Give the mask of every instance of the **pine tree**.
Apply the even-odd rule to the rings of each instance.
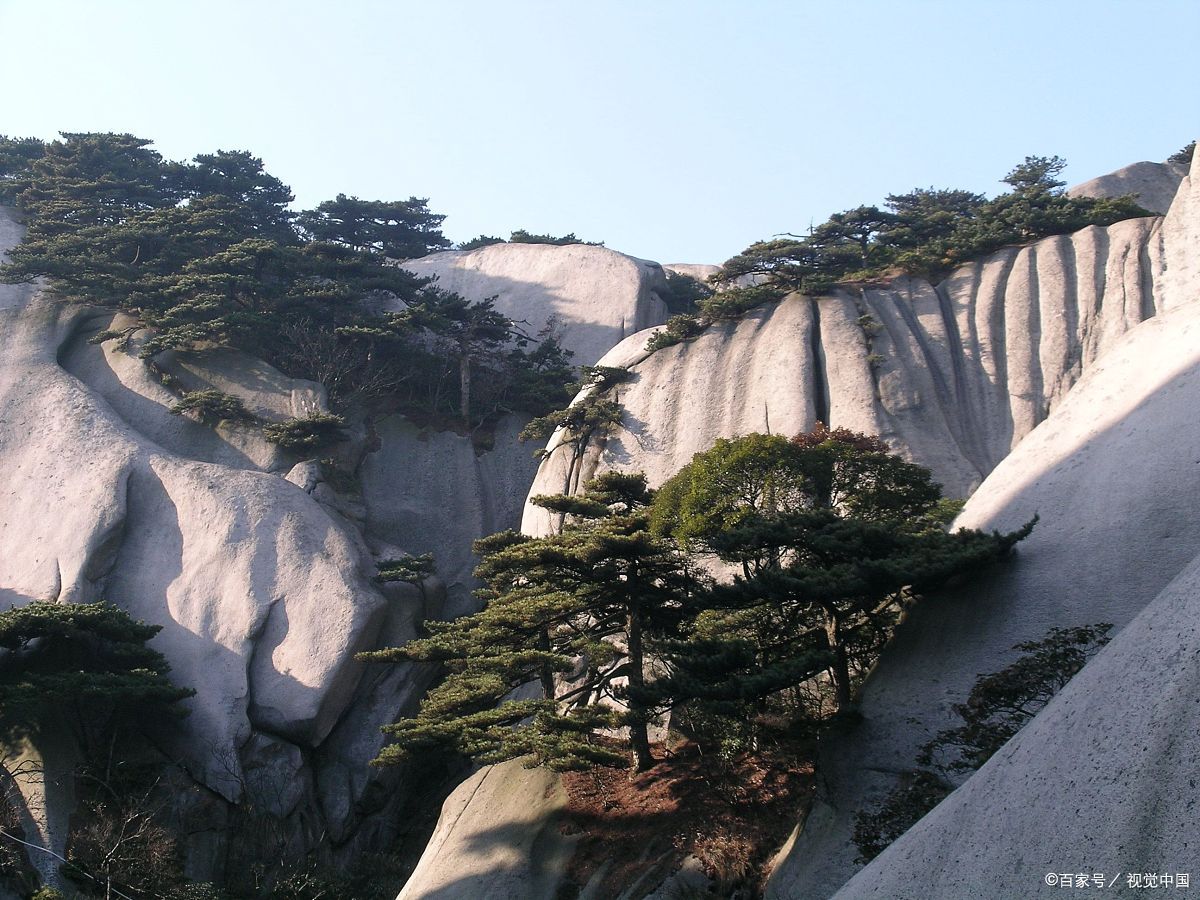
[[[162,654],[145,645],[161,628],[136,621],[121,609],[108,603],[74,604],[35,602],[0,613],[0,732],[7,743],[26,736],[35,739],[45,720],[66,720],[81,747],[94,743],[94,737],[118,720],[137,725],[182,714],[175,704],[196,692],[174,686],[167,675],[170,668]]]
[[[877,439],[844,430],[818,428],[793,439],[757,434],[717,442],[663,485],[654,509],[655,530],[741,570],[732,581],[714,586],[694,627],[695,638],[710,642],[698,673],[694,647],[676,647],[673,692],[683,695],[685,682],[703,698],[760,698],[828,670],[838,710],[851,707],[854,671],[878,654],[903,606],[918,594],[1002,557],[1034,524],[1006,535],[942,529],[957,507],[946,503],[925,469],[902,460]]]
[[[536,497],[533,502],[569,517],[562,533],[537,539],[507,531],[476,542],[486,605],[482,612],[450,622],[429,624],[430,636],[401,647],[364,655],[376,661],[417,660],[441,662],[447,671],[446,679],[428,695],[416,717],[385,728],[397,741],[384,749],[376,763],[394,763],[421,749],[447,746],[487,763],[528,755],[558,770],[616,763],[623,758],[606,738],[612,728],[625,728],[634,769],[643,770],[654,765],[646,725],[665,704],[647,678],[649,644],[677,632],[683,607],[696,584],[681,554],[649,532],[648,504],[652,498],[643,475],[608,473],[588,484],[583,495]]]

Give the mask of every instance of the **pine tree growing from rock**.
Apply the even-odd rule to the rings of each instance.
[[[483,611],[451,622],[429,624],[430,636],[401,647],[364,655],[376,661],[414,660],[435,661],[446,667],[446,678],[424,701],[417,716],[384,729],[397,741],[383,750],[377,763],[394,763],[421,749],[449,746],[484,763],[526,756],[560,770],[619,763],[626,757],[613,748],[612,729],[625,729],[634,769],[643,770],[654,765],[646,726],[662,705],[647,680],[647,652],[652,641],[677,632],[684,601],[695,588],[683,555],[650,533],[648,511],[652,495],[643,476],[609,472],[589,484],[582,495],[537,497],[533,502],[569,517],[562,533],[537,539],[505,531],[476,543],[483,560],[477,572],[486,585]]]

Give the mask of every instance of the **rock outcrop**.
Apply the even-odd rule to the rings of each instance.
[[[644,349],[649,333],[631,336],[601,362],[631,368],[633,379],[618,390],[625,413],[623,427],[579,452],[574,446],[556,449],[538,473],[535,494],[572,489],[597,472],[611,468],[645,472],[653,485],[659,484],[717,438],[756,431],[790,434],[810,429],[816,421],[878,435],[935,473],[949,496],[964,497],[1061,401],[1083,372],[1112,347],[1130,327],[1155,314],[1159,300],[1152,277],[1164,268],[1160,218],[1141,218],[1005,250],[961,268],[938,286],[913,278],[817,298],[795,296],[753,311],[738,321],[716,324],[696,339],[649,354]],[[534,534],[553,526],[543,511],[528,506],[522,527]]]
[[[563,873],[570,859],[573,841],[559,831],[567,795],[557,775],[544,769],[524,769],[517,760],[481,769],[459,786],[444,803],[438,826],[420,863],[397,900],[426,900],[432,898],[556,900]]]
[[[1068,194],[1081,197],[1109,198],[1132,194],[1143,208],[1156,214],[1165,214],[1170,206],[1182,180],[1187,174],[1187,165],[1172,162],[1158,163],[1144,161],[1129,165],[1113,172],[1090,180],[1069,189]]]
[[[405,263],[404,267],[420,276],[436,278],[436,286],[475,301],[495,296],[497,309],[514,320],[525,323],[531,337],[548,325],[560,336],[562,344],[574,353],[574,364],[593,364],[624,337],[667,320],[665,300],[666,282],[662,265],[638,259],[598,246],[575,244],[561,246],[542,244],[501,243],[470,251],[445,251]]]
[[[159,354],[149,366],[135,354],[142,336],[135,333],[128,348],[87,342],[98,331],[131,325],[126,316],[64,304],[37,285],[0,285],[0,460],[9,478],[0,498],[0,609],[42,598],[63,603],[107,599],[162,629],[153,644],[168,657],[176,682],[196,689],[179,749],[188,771],[209,798],[179,813],[197,832],[189,845],[189,873],[198,878],[219,877],[225,851],[208,837],[236,804],[246,802],[284,822],[288,849],[302,851],[315,840],[351,841],[362,822],[362,799],[381,776],[366,765],[383,744],[379,726],[416,707],[430,673],[416,666],[366,668],[353,659],[356,651],[408,642],[424,618],[461,614],[472,607],[472,540],[517,524],[536,466],[532,448],[515,440],[523,422],[512,416],[498,424],[491,451],[479,451],[467,435],[418,427],[395,415],[352,425],[353,439],[338,451],[345,470],[339,479],[264,440],[260,426],[224,422],[214,427],[169,412],[181,392],[211,388],[235,395],[261,420],[280,421],[326,410],[325,390],[233,350]],[[584,362],[594,361],[628,330],[662,321],[662,268],[597,247],[511,245],[471,254],[441,254],[449,286],[475,301],[500,293],[499,307],[538,330],[553,315]],[[430,552],[434,554],[439,576],[420,586],[374,584],[375,563],[384,558]],[[63,848],[66,794],[57,802],[28,794],[45,821],[29,823],[49,847]],[[21,227],[9,212],[0,208],[0,252],[20,241]]]
[[[911,278],[812,300],[795,296],[709,330],[695,340],[648,355],[645,334],[631,336],[601,362],[629,367],[633,378],[616,390],[626,413],[621,429],[576,447],[554,437],[532,492],[570,491],[603,470],[645,471],[655,485],[718,437],[768,430],[783,434],[809,429],[816,420],[877,434],[936,474],[952,496],[973,495],[960,521],[972,527],[1012,528],[1039,513],[1042,520],[1013,563],[966,596],[933,597],[907,621],[863,696],[864,724],[823,752],[824,780],[813,813],[782,854],[768,889],[773,898],[828,898],[855,872],[852,819],[890,788],[928,734],[949,724],[950,706],[964,698],[978,674],[1011,663],[1015,642],[1039,638],[1051,627],[1130,621],[1197,555],[1200,531],[1188,509],[1200,481],[1194,452],[1198,427],[1186,413],[1199,397],[1200,276],[1195,261],[1200,249],[1200,182],[1185,178],[1167,216],[1133,220],[1006,250],[960,269],[936,286]],[[1148,781],[1159,766],[1182,765],[1166,717],[1146,712],[1160,730],[1145,752],[1106,740],[1102,757],[1049,726],[1025,736],[1048,761],[1027,780],[1016,772],[1009,747],[927,822],[846,888],[847,896],[1025,896],[1053,866],[1100,865],[1082,856],[1099,842],[1070,843],[1091,821],[1075,821],[1072,771],[1121,770],[1126,754],[1149,796],[1159,796]],[[992,880],[948,881],[944,891],[921,871],[946,869],[956,828],[966,827],[974,853],[1005,843],[995,865],[979,866]],[[1131,679],[1122,666],[1139,664],[1122,637],[1084,671],[1106,670],[1110,697]],[[1057,830],[1064,836],[1046,847],[1078,849],[1075,857],[1041,868],[1042,856],[1016,867],[1028,835]],[[1185,642],[1149,671],[1169,685],[1193,648]],[[1176,804],[1153,827],[1170,831],[1165,848],[1184,847],[1182,806]],[[1080,788],[1102,808],[1116,802],[1117,783],[1111,775]],[[1103,832],[1130,845],[1142,822],[1133,813]],[[537,507],[526,507],[523,529],[544,534],[557,524]],[[953,799],[983,778],[978,807]],[[1074,690],[1034,722],[1055,715],[1079,693]],[[1036,829],[1029,812],[1006,813],[1015,803],[1040,810]],[[1103,865],[1171,865],[1157,857]],[[1150,688],[1117,707],[1150,703]],[[885,874],[898,858],[909,881]],[[1047,795],[1065,798],[1062,807],[1048,808]],[[971,885],[989,883],[999,889],[972,893]],[[1015,800],[998,800],[1011,787]]]
[[[964,517],[970,524],[989,526],[1041,508],[1044,521],[1012,570],[994,580],[979,596],[942,600],[909,627],[869,690],[865,705],[871,728],[864,752],[833,777],[862,779],[868,771],[911,765],[913,726],[900,724],[905,713],[936,720],[943,698],[954,699],[976,670],[990,671],[1014,638],[1040,636],[1050,624],[1125,621],[1145,607],[1036,718],[975,775],[843,888],[837,897],[935,900],[973,896],[1058,897],[1058,886],[1045,884],[1047,872],[1104,872],[1109,881],[1127,872],[1189,873],[1197,856],[1195,809],[1200,753],[1200,683],[1200,531],[1192,502],[1200,488],[1200,425],[1187,413],[1200,399],[1200,304],[1139,327],[1112,366],[1078,387],[1060,416],[1045,424],[985,482]],[[801,885],[815,877],[810,863],[779,896],[826,896]],[[884,742],[906,737],[905,745],[884,750]],[[1147,367],[1154,372],[1150,385],[1140,385]],[[864,797],[863,788],[838,794]]]

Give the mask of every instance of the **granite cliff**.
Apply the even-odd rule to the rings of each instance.
[[[1187,822],[1196,772],[1186,747],[1197,718],[1187,698],[1197,652],[1184,618],[1200,532],[1189,508],[1200,484],[1195,452],[1196,340],[1200,290],[1200,172],[1183,178],[1168,166],[1139,165],[1080,187],[1080,191],[1127,191],[1134,173],[1174,196],[1154,200],[1167,215],[1131,220],[1002,251],[957,270],[938,285],[909,277],[817,298],[791,297],[653,354],[644,349],[650,332],[632,335],[601,361],[630,368],[633,378],[617,390],[625,412],[621,427],[580,447],[552,437],[532,493],[575,490],[592,475],[610,469],[645,472],[656,485],[718,437],[765,430],[786,434],[809,429],[815,421],[875,433],[935,473],[950,495],[971,498],[958,522],[974,528],[1013,528],[1038,513],[1042,520],[1009,569],[963,597],[949,591],[917,609],[866,686],[862,726],[824,747],[817,803],[776,859],[768,897],[884,897],[1039,896],[1045,873],[1080,866],[1127,868],[1180,865],[1194,845]],[[847,884],[857,867],[850,833],[855,814],[878,800],[913,763],[919,743],[949,722],[950,706],[964,698],[977,674],[1011,663],[1014,643],[1041,637],[1050,627],[1102,621],[1126,628],[1028,729],[921,824]],[[552,896],[556,886],[543,869],[508,858],[496,893],[476,894],[498,841],[543,832],[553,809],[529,822],[530,798],[514,779],[512,791],[492,785],[485,800],[461,787],[446,807],[453,810],[402,897]],[[526,506],[523,529],[541,535],[557,524],[538,507]],[[1101,825],[1080,810],[1124,810]],[[1122,858],[1101,864],[1092,858],[1105,848]],[[1128,720],[1110,731],[1101,723],[1123,712]],[[1168,799],[1161,785],[1180,787]],[[1132,740],[1139,727],[1153,736]]]
[[[941,895],[916,877],[925,868],[948,872],[947,835],[960,831],[977,851],[979,879],[1022,878],[1032,896],[1044,871],[1075,863],[1054,855],[1120,844],[1131,856],[1104,866],[1156,865],[1139,833],[1153,833],[1165,856],[1186,851],[1186,790],[1154,792],[1151,784],[1187,784],[1191,755],[1172,735],[1196,729],[1186,681],[1197,650],[1186,620],[1199,533],[1189,506],[1199,476],[1193,418],[1200,278],[1200,175],[1143,163],[1077,188],[1083,194],[1140,190],[1148,207],[1167,213],[1004,250],[957,270],[937,285],[908,277],[816,298],[793,296],[651,355],[644,344],[666,315],[664,267],[597,247],[510,244],[434,255],[407,265],[473,300],[496,296],[498,309],[535,331],[556,328],[579,362],[629,366],[634,378],[619,388],[623,427],[576,449],[553,439],[541,467],[516,437],[521,420],[501,421],[491,450],[479,451],[467,435],[421,427],[396,415],[357,424],[337,456],[354,483],[340,483],[314,462],[282,451],[249,425],[206,426],[169,413],[178,389],[220,388],[269,422],[327,409],[324,390],[234,351],[160,354],[153,367],[88,337],[113,325],[113,313],[65,304],[38,285],[0,286],[0,460],[10,478],[0,497],[0,601],[108,599],[164,629],[153,642],[171,661],[175,679],[198,690],[177,749],[187,775],[178,784],[190,877],[212,879],[253,856],[325,845],[344,858],[386,840],[386,824],[421,787],[366,766],[382,744],[378,727],[415,708],[430,674],[415,666],[372,669],[353,661],[356,651],[407,641],[424,618],[457,615],[472,606],[471,539],[507,527],[543,534],[556,523],[523,502],[528,494],[572,490],[603,470],[645,471],[656,485],[720,435],[808,430],[816,420],[873,433],[935,472],[951,496],[970,497],[962,524],[1007,528],[1038,512],[1043,520],[1011,569],[968,597],[940,596],[912,616],[863,696],[864,726],[827,749],[817,807],[778,858],[770,894],[791,897],[904,896],[902,885],[922,884],[922,896],[960,896],[976,883],[947,878]],[[847,835],[855,812],[887,790],[927,729],[940,727],[975,675],[1010,660],[1009,647],[1050,627],[1103,621],[1129,626],[1024,733],[908,836],[857,876]],[[554,897],[571,851],[554,824],[563,799],[556,777],[511,765],[480,771],[453,794],[404,897]],[[45,777],[23,784],[25,832],[61,853],[71,808],[68,755],[43,746]],[[1132,793],[1161,799],[1159,815],[1143,804],[1109,820],[1090,846],[1079,823],[1034,801],[1071,790],[1108,809]],[[373,582],[377,562],[403,553],[434,553],[439,575],[419,587]],[[1062,738],[1072,722],[1094,729],[1102,709],[1128,710],[1127,723],[1157,735],[1138,750],[1116,730],[1079,743]],[[221,834],[245,806],[265,810],[279,830],[235,848]],[[20,224],[0,208],[0,252],[20,240]],[[1045,858],[1021,857],[1021,841],[1034,833]],[[995,816],[996,797],[1019,798]],[[703,275],[705,266],[666,267]]]

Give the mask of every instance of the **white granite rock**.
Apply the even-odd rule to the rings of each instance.
[[[561,246],[541,244],[501,243],[470,251],[445,251],[404,263],[405,268],[423,277],[437,277],[436,286],[454,292],[474,302],[495,296],[497,310],[525,325],[526,332],[532,336],[551,322],[565,347],[575,352],[574,364],[593,364],[625,336],[666,321],[667,313],[662,296],[666,289],[665,273],[658,263],[637,259],[603,247],[578,244]]]
[[[1112,198],[1132,193],[1140,206],[1153,213],[1164,214],[1169,208],[1182,179],[1186,175],[1187,166],[1176,163],[1157,163],[1143,161],[1126,166],[1111,173],[1092,179],[1068,189],[1067,193],[1071,196],[1101,198]]]
[[[397,900],[555,900],[571,853],[572,840],[560,833],[561,817],[567,798],[558,775],[543,769],[526,769],[516,760],[479,770],[456,789],[445,802],[438,825],[421,860]]]

